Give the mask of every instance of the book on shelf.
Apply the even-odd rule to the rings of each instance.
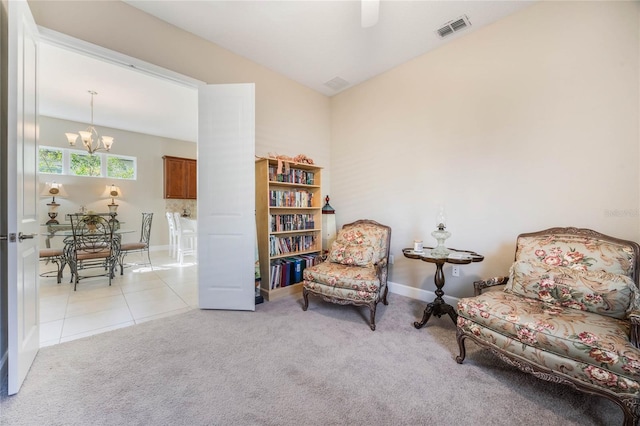
[[[272,214],[270,217],[270,226],[271,232],[281,232],[288,231],[307,230],[315,228],[315,220],[313,214]]]
[[[270,165],[268,172],[270,181],[275,182],[294,183],[299,184],[310,185],[314,185],[314,172],[295,168],[289,168],[289,173],[277,173],[277,167],[274,165]]]
[[[272,260],[270,265],[271,269],[271,277],[270,288],[273,289],[286,287],[303,281],[303,273],[306,268],[321,262],[321,257],[317,254],[307,254]]]
[[[311,235],[303,234],[304,235],[281,236],[277,236],[271,235],[269,238],[269,256],[278,256],[284,254],[312,250],[316,245],[316,241],[317,239],[315,235]]]
[[[307,207],[313,207],[313,193],[306,190],[289,190],[271,189],[269,192],[270,207],[290,207],[294,208]]]
[[[287,261],[290,262],[291,268],[291,277],[292,283],[296,283],[302,281],[302,258],[296,257],[288,258],[287,257]]]

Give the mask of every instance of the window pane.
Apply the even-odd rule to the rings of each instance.
[[[130,158],[126,158],[108,155],[107,158],[107,177],[113,178],[128,179],[135,179],[135,160]]]
[[[72,152],[70,154],[70,174],[81,176],[101,176],[101,155],[94,155]]]
[[[51,148],[47,147],[39,147],[39,159],[38,168],[40,173],[63,174],[63,153],[62,149]]]

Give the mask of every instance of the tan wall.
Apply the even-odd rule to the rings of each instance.
[[[432,291],[435,266],[403,258],[400,250],[419,238],[432,245],[437,205],[444,204],[448,214],[449,246],[476,251],[487,256],[483,263],[461,267],[461,278],[450,278],[450,270],[447,266],[445,293],[458,297],[472,294],[471,280],[506,273],[513,258],[515,238],[520,233],[556,226],[586,227],[621,238],[639,240],[639,42],[637,2],[541,2],[494,24],[465,36],[332,98],[331,195],[339,225],[360,218],[372,218],[392,227],[392,249],[396,260],[389,280]]]
[[[271,152],[290,155],[305,153],[327,168],[323,175],[324,191],[330,193],[339,225],[364,216],[378,220],[393,227],[392,249],[396,258],[390,280],[433,291],[433,267],[403,259],[399,250],[419,237],[431,244],[437,205],[446,205],[452,237],[448,245],[475,250],[487,256],[483,263],[463,267],[461,278],[447,278],[446,294],[461,296],[471,293],[469,282],[478,277],[505,273],[511,261],[516,235],[552,226],[585,226],[620,238],[639,239],[639,81],[638,4],[634,2],[542,2],[490,26],[458,38],[443,47],[329,99],[260,66],[119,2],[29,2],[38,24],[211,83],[256,82],[256,151],[259,156]]]
[[[28,1],[37,24],[88,42],[119,52],[211,84],[236,83],[256,83],[256,156],[266,156],[270,152],[292,156],[303,153],[314,159],[317,165],[329,168],[330,115],[328,98],[283,76],[147,14],[120,1]],[[327,189],[331,183],[328,170],[323,178]]]
[[[115,184],[122,190],[122,197],[115,199],[118,206],[118,219],[124,222],[122,229],[135,229],[135,233],[123,235],[123,241],[139,241],[142,212],[154,212],[150,244],[153,247],[168,245],[168,227],[165,215],[168,206],[174,209],[190,203],[185,200],[164,200],[163,195],[163,155],[191,158],[196,158],[197,145],[193,143],[104,127],[97,126],[98,134],[115,137],[111,154],[137,157],[137,180],[117,180],[106,178],[43,174],[39,176],[41,185],[53,181],[62,184],[69,197],[55,200],[60,204],[58,222],[69,222],[63,218],[65,214],[79,212],[81,207],[98,212],[107,212],[111,199],[103,195],[107,185]],[[69,148],[64,133],[77,131],[86,128],[87,124],[40,116],[40,145]],[[41,223],[46,223],[48,209],[47,204],[52,199],[48,197],[40,199]],[[52,247],[62,247],[62,239],[57,237],[52,242]],[[45,242],[43,237],[41,245]]]

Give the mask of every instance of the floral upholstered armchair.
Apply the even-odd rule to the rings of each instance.
[[[455,359],[461,364],[465,357],[465,339],[469,338],[488,349],[505,361],[541,379],[570,385],[578,390],[603,396],[615,402],[624,410],[624,425],[636,425],[640,412],[640,293],[638,289],[640,248],[637,243],[613,238],[587,229],[567,228],[554,228],[543,231],[520,235],[517,240],[515,261],[511,267],[509,277],[498,277],[474,283],[477,296],[461,299],[458,303],[457,338],[461,354]],[[482,289],[499,284],[504,284],[504,291],[488,291],[481,294]]]
[[[330,248],[327,259],[322,263],[303,270],[303,296],[304,300],[303,311],[308,309],[308,294],[320,296],[326,301],[339,304],[348,304],[366,306],[370,307],[370,330],[375,330],[375,316],[377,304],[381,299],[386,306],[388,293],[387,282],[388,260],[390,245],[391,228],[371,220],[359,220],[352,223],[344,225]]]

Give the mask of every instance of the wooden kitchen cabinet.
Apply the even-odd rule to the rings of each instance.
[[[197,162],[195,159],[167,156],[163,156],[164,164],[164,199],[197,199]]]

